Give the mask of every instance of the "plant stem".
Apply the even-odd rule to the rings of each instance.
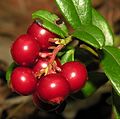
[[[54,48],[51,58],[49,62],[49,64],[52,64],[54,61],[58,52],[66,45],[70,42],[72,41],[72,36],[70,36],[64,39],[60,39],[56,40],[56,42],[54,43],[59,44],[58,46]]]
[[[82,48],[92,53],[94,56],[99,57],[97,53],[98,52],[96,52],[91,48],[88,46],[84,44],[83,44],[79,46],[81,47],[79,48]]]
[[[53,63],[55,58],[56,58],[57,53],[65,46],[63,45],[58,45],[53,51],[53,55],[52,55],[50,60],[49,63],[52,64]]]

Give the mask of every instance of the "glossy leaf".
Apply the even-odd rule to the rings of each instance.
[[[87,25],[85,26],[81,25],[72,35],[77,38],[93,46],[94,47],[102,49],[102,48],[104,45],[105,38],[101,30],[95,26],[93,25]]]
[[[109,46],[105,46],[107,47],[104,47],[103,52],[104,52],[102,62],[101,61],[103,69],[105,73],[111,82],[114,88],[118,94],[119,96],[120,94],[120,49],[113,47]]]
[[[94,9],[92,9],[92,21],[93,25],[97,26],[103,33],[105,37],[105,45],[108,46],[113,46],[113,34],[111,29],[109,25],[102,15],[99,14],[101,13],[99,13]]]
[[[56,0],[56,2],[57,4],[64,16],[74,29],[78,28],[81,24],[87,25],[85,24],[91,24],[92,22],[92,12],[91,1],[89,0]]]
[[[32,18],[35,19],[40,19],[42,23],[43,26],[52,32],[64,38],[64,37],[68,36],[68,31],[66,25],[63,23],[65,22],[63,22],[59,24],[57,22],[61,21],[60,20],[60,18],[56,15],[44,10],[41,10],[37,11],[32,14]]]
[[[74,61],[74,49],[70,49],[72,50],[69,50],[63,55],[61,59],[61,63],[63,64],[70,61]]]

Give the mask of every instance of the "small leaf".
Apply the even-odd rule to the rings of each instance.
[[[114,106],[113,106],[114,118],[115,119],[120,119],[120,114]]]
[[[87,81],[85,85],[81,90],[85,97],[87,97],[94,93],[96,91],[96,87],[91,83],[93,82]]]
[[[59,24],[55,23],[61,19],[56,15],[44,10],[40,10],[38,11],[37,11],[32,14],[32,18],[34,19],[38,19],[42,20],[42,23],[43,27],[47,28],[47,29],[56,34],[62,37],[63,38],[67,36],[68,36],[68,31],[66,26],[63,21],[61,24]]]
[[[10,63],[12,64],[8,67],[6,74],[6,78],[7,82],[9,82],[11,74],[14,68],[17,67],[17,64],[13,62],[14,63]]]
[[[113,34],[111,29],[109,25],[102,15],[99,14],[101,13],[99,13],[94,9],[92,9],[92,21],[93,25],[97,26],[103,33],[105,37],[105,45],[108,46],[113,46],[113,41],[114,37],[113,39]]]
[[[56,2],[57,4],[64,16],[74,29],[78,28],[81,24],[87,25],[85,24],[91,24],[92,22],[92,12],[91,1],[89,0],[56,0]]]
[[[113,47],[109,46],[105,46],[107,47],[104,47],[103,52],[104,52],[104,56],[101,63],[104,71],[105,71],[105,73],[111,82],[114,88],[118,94],[119,96],[120,94],[120,49]]]
[[[63,64],[70,61],[74,61],[74,49],[70,49],[72,50],[69,50],[63,55],[61,59],[61,63]]]
[[[81,25],[73,34],[73,36],[91,45],[94,47],[102,49],[102,48],[104,45],[104,43],[105,39],[103,34],[101,30],[95,26],[93,25],[87,25],[85,26]]]

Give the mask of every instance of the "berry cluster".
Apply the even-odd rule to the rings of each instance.
[[[26,95],[30,95],[32,94],[34,104],[39,108],[41,108],[48,111],[53,110],[60,111],[61,107],[65,107],[65,99],[70,95],[68,94],[76,92],[79,90],[83,87],[86,81],[87,77],[87,71],[84,65],[79,62],[75,61],[68,62],[62,65],[61,65],[60,61],[51,50],[48,50],[52,47],[56,47],[56,43],[53,43],[54,38],[58,37],[57,35],[44,28],[42,25],[37,22],[33,22],[33,23],[28,29],[27,34],[22,35],[15,40],[12,45],[11,49],[11,53],[12,57],[14,60],[18,65],[12,72],[10,80],[10,85],[13,91],[17,92],[18,94],[26,96]],[[52,42],[49,41],[51,40]]]

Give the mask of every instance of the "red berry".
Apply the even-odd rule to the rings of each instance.
[[[43,50],[47,50],[50,45],[51,47],[51,43],[47,40],[49,40],[49,38],[54,38],[58,36],[48,30],[44,28],[39,24],[35,22],[32,23],[32,24],[28,29],[27,33],[30,35],[39,42],[40,48]]]
[[[37,85],[37,81],[34,76],[31,69],[24,67],[18,67],[14,69],[11,75],[11,77],[10,82],[13,90],[22,95],[27,95],[32,94],[35,90]]]
[[[59,105],[53,105],[46,102],[43,102],[37,95],[37,93],[34,93],[32,96],[33,103],[34,103],[37,108],[47,111],[51,111],[56,110],[56,107],[57,109]]]
[[[58,74],[49,74],[45,76],[40,79],[37,86],[37,93],[39,97],[40,98],[44,100],[45,101],[56,104],[59,104],[64,101],[64,100],[69,94],[69,92],[70,88],[68,83],[65,78]]]
[[[63,65],[62,64],[62,69],[61,74],[66,78],[69,83],[71,88],[71,92],[75,92],[81,89],[84,85],[87,79],[87,71],[85,66],[79,62],[75,61],[70,61],[72,62],[68,62]]]
[[[36,64],[34,65],[33,70],[35,74],[39,73],[40,71],[41,70],[47,68],[47,67],[49,63],[49,59],[47,58],[40,58]],[[55,59],[57,67],[61,67],[61,64],[58,58]]]
[[[39,49],[40,49],[38,44],[37,41],[33,40],[30,36],[26,34],[27,35],[22,35],[16,39],[12,45],[11,50],[11,54],[16,63],[17,63],[24,66],[28,66],[34,63],[35,60],[39,54]]]
[[[48,64],[48,59],[43,58],[45,59],[42,58],[40,59],[39,59],[37,63],[34,65],[33,70],[35,74],[39,73],[40,71],[41,70],[47,68]]]

